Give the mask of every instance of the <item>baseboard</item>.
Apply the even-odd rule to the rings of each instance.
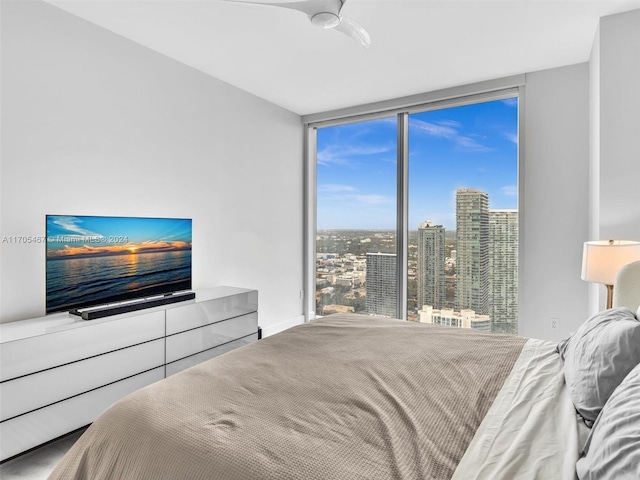
[[[274,325],[266,326],[262,326],[262,338],[270,336],[297,325],[303,324],[305,319],[304,315],[301,315],[279,323]]]

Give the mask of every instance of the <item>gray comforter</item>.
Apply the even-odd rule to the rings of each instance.
[[[352,314],[329,316],[282,332],[199,365],[133,393],[107,410],[82,436],[52,473],[51,480],[102,479],[250,480],[449,479],[523,347],[525,338],[484,334],[465,329],[442,327]]]

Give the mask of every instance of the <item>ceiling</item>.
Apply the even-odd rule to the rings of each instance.
[[[421,93],[506,76],[588,61],[599,17],[640,8],[640,0],[348,0],[341,13],[364,26],[371,36],[371,45],[367,50],[346,35],[314,26],[304,14],[290,9],[220,0],[45,0],[49,3],[154,50],[301,115],[321,112]]]

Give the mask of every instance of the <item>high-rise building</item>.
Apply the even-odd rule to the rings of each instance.
[[[506,333],[517,333],[518,289],[518,210],[489,210],[489,276],[490,310],[494,331]]]
[[[397,254],[375,253],[366,253],[366,313],[376,315],[395,317],[397,316],[396,298],[397,298]]]
[[[465,309],[459,312],[447,308],[439,309],[435,309],[429,305],[424,305],[418,312],[420,322],[424,323],[461,328],[469,328],[480,331],[491,332],[491,318],[487,315],[480,315],[469,309]]]
[[[456,295],[455,310],[471,309],[481,315],[489,315],[489,226],[488,193],[473,189],[458,189],[456,193]]]
[[[418,231],[417,295],[417,307],[420,308],[424,305],[431,305],[438,309],[444,307],[446,302],[445,279],[445,228],[440,225],[434,225],[431,221],[426,221],[419,226]]]

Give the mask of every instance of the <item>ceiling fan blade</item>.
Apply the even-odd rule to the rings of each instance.
[[[368,48],[371,42],[370,37],[367,31],[360,25],[356,22],[346,17],[341,17],[341,22],[333,29],[343,33],[358,41],[364,48]]]
[[[248,4],[280,7],[299,11],[307,15],[311,22],[316,26],[327,29],[335,29],[349,36],[357,41],[365,48],[370,47],[370,37],[368,33],[361,25],[347,17],[340,16],[340,13],[347,0],[294,0],[290,2],[269,0],[265,1],[253,0],[224,0],[231,2]]]

